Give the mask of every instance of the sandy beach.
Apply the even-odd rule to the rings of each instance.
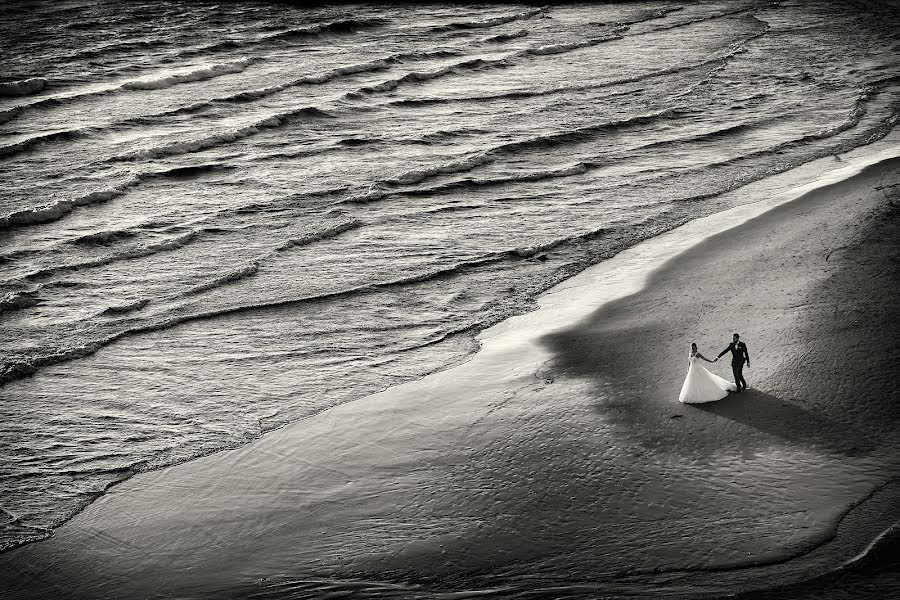
[[[837,159],[806,187],[788,187],[768,201],[711,215],[643,243],[561,284],[540,298],[538,310],[505,321],[481,334],[482,351],[461,365],[335,408],[273,432],[245,446],[132,478],[106,494],[47,539],[0,555],[0,586],[12,598],[225,598],[382,597],[401,598],[662,597],[821,598],[852,597],[861,568],[873,594],[897,587],[896,568],[883,544],[897,545],[894,533],[869,546],[895,522],[900,499],[900,406],[897,402],[900,310],[897,301],[900,165],[893,136]],[[741,333],[750,350],[749,391],[709,405],[685,406],[676,402],[692,341],[710,358],[726,347],[733,331]],[[727,357],[709,369],[730,377]]]

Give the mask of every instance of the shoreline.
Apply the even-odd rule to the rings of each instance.
[[[479,463],[478,452],[501,456],[511,451],[514,458],[536,458],[508,444],[504,413],[521,429],[542,434],[545,442],[559,443],[558,434],[571,435],[571,426],[586,434],[583,406],[571,403],[565,407],[566,419],[544,428],[548,400],[564,400],[561,395],[597,396],[592,383],[577,379],[541,359],[547,351],[534,341],[579,322],[613,301],[644,290],[666,265],[717,235],[709,229],[733,230],[823,187],[849,180],[832,172],[833,179],[796,188],[789,194],[704,217],[638,245],[557,285],[538,299],[539,310],[509,319],[481,333],[482,349],[462,364],[345,405],[341,405],[269,433],[246,446],[130,478],[63,526],[55,538],[0,554],[0,581],[19,555],[36,557],[44,564],[68,563],[65,553],[99,538],[103,555],[111,552],[107,534],[129,546],[139,539],[158,549],[186,543],[181,528],[208,529],[238,508],[301,527],[301,536],[280,534],[274,546],[260,538],[260,531],[249,532],[254,543],[283,551],[289,539],[318,540],[310,525],[292,522],[285,498],[257,498],[257,476],[273,489],[282,492],[279,481],[314,482],[313,491],[292,490],[308,507],[323,507],[338,497],[351,502],[362,493],[382,493],[398,485],[406,495],[392,491],[374,507],[356,505],[319,520],[355,524],[352,515],[393,523],[390,535],[364,527],[346,543],[358,546],[363,559],[337,560],[346,544],[327,541],[317,552],[305,551],[306,563],[326,573],[361,572],[401,573],[412,555],[431,566],[430,574],[420,573],[414,577],[453,579],[453,573],[468,572],[488,564],[511,564],[500,546],[476,556],[468,549],[455,548],[456,562],[440,568],[441,553],[426,539],[398,554],[386,551],[409,523],[418,523],[434,500],[435,489],[459,493],[452,485],[499,472],[495,464]],[[455,532],[470,531],[477,518],[465,519],[437,510],[447,521],[427,528],[429,539],[452,540]],[[556,550],[551,544],[539,544],[537,549],[516,549],[512,562],[533,561]],[[470,491],[461,495],[471,501],[476,513],[490,515],[490,500]],[[299,472],[277,463],[276,456],[287,457],[305,465]],[[568,466],[560,459],[573,457],[558,450],[550,455],[565,476]],[[210,514],[174,494],[177,489],[219,515]],[[157,585],[163,572],[143,573],[144,585]],[[512,483],[535,486],[539,478],[525,474]],[[588,468],[597,455],[575,456],[579,467]],[[296,437],[303,437],[335,452],[303,446]],[[244,477],[227,485],[216,478],[232,476],[241,469]],[[607,426],[606,433],[616,433],[616,423],[591,422],[591,426]],[[284,570],[296,562],[295,552],[278,564]],[[169,555],[163,562],[182,571],[181,561]],[[540,514],[546,508],[526,503],[527,513]],[[381,435],[376,445],[356,430]],[[408,515],[390,519],[397,507],[406,507]],[[494,490],[502,503],[521,502]],[[579,517],[577,510],[565,506],[562,516]],[[238,565],[237,556],[230,556],[218,565]],[[415,426],[401,432],[398,421]],[[477,380],[491,372],[488,385]],[[536,523],[535,535],[549,525]],[[360,444],[371,449],[372,457],[359,449]],[[565,528],[553,534],[565,541]],[[851,162],[844,174],[861,167]],[[591,288],[589,299],[578,288]],[[155,508],[158,501],[176,502]],[[137,572],[122,569],[123,577]],[[563,441],[561,448],[577,450]],[[242,531],[232,523],[231,533]],[[684,408],[666,407],[670,413]]]

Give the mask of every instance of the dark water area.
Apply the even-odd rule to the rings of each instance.
[[[242,444],[275,427],[462,361],[477,348],[474,333],[512,314],[529,310],[540,291],[628,246],[723,206],[722,194],[813,159],[846,151],[887,134],[900,115],[900,22],[889,4],[744,1],[461,5],[456,3],[319,5],[267,2],[69,2],[5,2],[0,17],[0,550],[43,537],[115,483],[137,473]]]

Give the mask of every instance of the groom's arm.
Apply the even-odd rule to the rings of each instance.
[[[750,365],[750,361],[749,352],[747,347],[745,343],[744,348],[744,353],[748,368]]]
[[[717,358],[719,358],[726,354],[730,349],[730,345],[727,347],[717,355]]]

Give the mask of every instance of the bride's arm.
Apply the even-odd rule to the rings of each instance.
[[[715,361],[713,361],[708,359],[699,352],[696,355],[696,357],[711,363]]]

